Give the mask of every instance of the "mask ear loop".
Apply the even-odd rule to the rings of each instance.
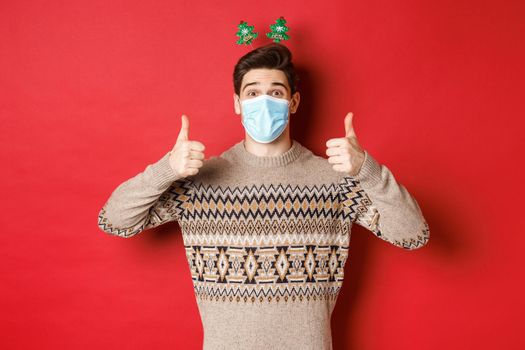
[[[244,45],[242,44],[247,45],[249,44],[252,48],[253,50],[252,41],[258,37],[258,33],[253,31],[254,30],[254,26],[249,26],[247,22],[241,20],[238,26],[238,31],[236,34],[239,38],[235,44]]]

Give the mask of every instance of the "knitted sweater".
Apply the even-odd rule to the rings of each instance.
[[[108,234],[124,237],[130,237],[150,228],[175,220],[179,223],[204,331],[203,350],[228,349],[332,349],[330,318],[344,279],[344,267],[349,251],[351,228],[354,223],[364,227],[381,239],[397,247],[412,250],[424,246],[429,238],[429,228],[416,201],[402,185],[397,182],[389,169],[378,163],[365,149],[365,159],[359,173],[355,176],[333,170],[332,164],[292,139],[292,148],[277,156],[257,156],[247,151],[243,140],[235,144],[221,154],[205,160],[198,174],[178,179],[170,166],[168,152],[158,161],[147,166],[144,171],[119,185],[99,211],[98,227]]]

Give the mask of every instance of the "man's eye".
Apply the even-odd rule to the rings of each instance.
[[[279,96],[283,95],[281,91],[280,90],[276,90],[273,92],[277,93],[278,97]]]

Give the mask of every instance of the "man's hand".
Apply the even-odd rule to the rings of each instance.
[[[345,136],[341,138],[337,138],[329,139],[326,143],[327,148],[326,153],[329,157],[328,159],[329,163],[333,163],[333,170],[344,172],[354,177],[360,170],[365,158],[365,153],[359,144],[352,124],[353,115],[350,111],[346,116],[344,121],[345,125]]]
[[[197,174],[199,170],[198,169],[203,166],[204,154],[203,152],[205,147],[201,142],[189,140],[189,121],[186,115],[183,114],[181,118],[182,124],[176,143],[170,152],[169,161],[171,167],[176,174],[180,177],[185,177]]]

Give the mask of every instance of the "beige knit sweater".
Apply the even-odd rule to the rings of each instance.
[[[366,151],[363,165],[356,177],[335,171],[326,159],[315,154],[294,139],[289,150],[278,156],[257,156],[247,151],[242,140],[219,155],[206,159],[198,174],[177,180],[169,164],[167,152],[162,158],[116,188],[101,209],[98,218],[99,228],[112,235],[130,237],[150,228],[176,220],[180,226],[197,302],[204,330],[203,350],[224,349],[332,349],[330,318],[344,279],[344,266],[348,256],[352,224],[361,225],[383,240],[397,247],[412,250],[424,246],[429,238],[429,228],[416,201],[402,185],[397,182],[388,168],[380,164]]]

